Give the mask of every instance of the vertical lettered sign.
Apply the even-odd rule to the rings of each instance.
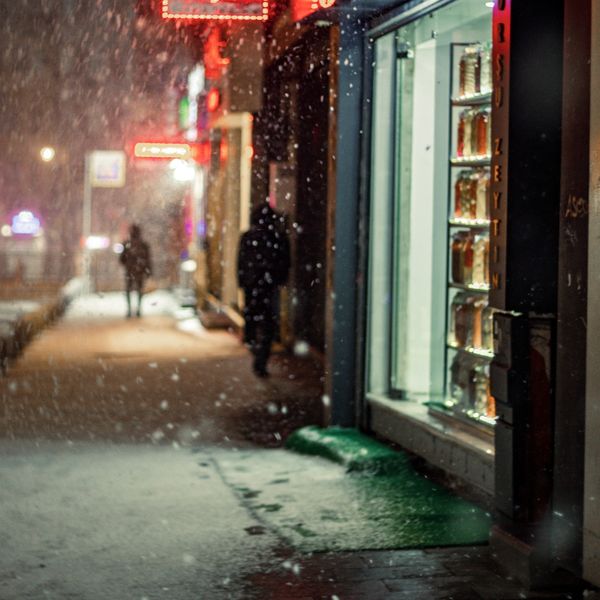
[[[510,0],[496,0],[493,17],[493,44],[492,53],[493,75],[492,120],[491,202],[490,255],[490,280],[491,284],[490,303],[494,308],[506,309],[506,280],[507,216],[509,127],[510,61]]]

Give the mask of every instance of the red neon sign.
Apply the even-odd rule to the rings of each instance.
[[[206,79],[218,79],[221,75],[225,67],[230,63],[230,59],[222,56],[222,52],[226,44],[221,38],[221,29],[213,26],[204,45],[204,59]]]
[[[216,88],[211,88],[207,94],[206,103],[206,107],[209,112],[213,112],[219,107],[221,98],[220,97],[220,91]]]
[[[268,0],[162,0],[162,18],[172,20],[222,20],[264,21],[268,19],[269,5]]]
[[[336,0],[292,0],[292,15],[294,21],[298,21],[315,12],[318,10],[332,8],[335,4]]]

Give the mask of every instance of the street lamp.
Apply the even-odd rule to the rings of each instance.
[[[40,156],[43,162],[50,162],[55,158],[56,152],[54,148],[49,146],[46,146],[41,148],[40,152]]]

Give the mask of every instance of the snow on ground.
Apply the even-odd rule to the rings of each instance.
[[[13,300],[9,301],[0,301],[0,320],[4,320],[13,321],[24,314],[34,311],[40,307],[40,303],[38,302],[26,300]]]
[[[272,535],[249,535],[248,531],[257,525],[218,476],[208,455],[170,446],[126,445],[83,443],[0,441],[0,529],[3,538],[0,553],[0,596],[3,600],[64,599],[93,600],[109,599],[122,600],[183,600],[243,598],[238,584],[245,570],[256,566],[274,542]]]
[[[173,316],[176,320],[176,327],[180,331],[200,337],[204,336],[206,332],[196,315],[193,309],[181,307],[175,295],[167,290],[157,290],[144,295],[142,306],[142,316]],[[65,318],[69,320],[76,320],[123,319],[128,311],[124,292],[107,292],[79,296],[70,305]],[[134,295],[132,305],[137,307],[137,299]]]
[[[107,292],[84,295],[76,298],[70,306],[67,315],[68,319],[124,318],[127,312],[125,292]],[[167,290],[157,290],[143,295],[142,308],[143,316],[172,315],[178,313],[181,309],[175,297]],[[132,299],[132,305],[137,307],[137,299],[134,293]]]

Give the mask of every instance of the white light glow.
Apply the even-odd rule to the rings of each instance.
[[[12,221],[11,230],[13,234],[22,235],[35,235],[41,230],[41,223],[39,218],[35,216],[30,210],[24,210],[13,216]]]
[[[189,259],[187,260],[186,260],[181,263],[180,267],[182,271],[187,273],[191,273],[195,272],[197,268],[197,264],[195,260]]]
[[[493,1],[489,1],[485,3],[485,6],[489,8],[494,8],[495,2]]]
[[[11,237],[12,235],[12,231],[10,225],[6,224],[2,226],[0,230],[0,234],[4,237]]]
[[[90,250],[96,250],[105,249],[110,246],[110,239],[105,236],[91,235],[87,237],[85,244],[86,248]]]
[[[197,64],[190,72],[188,76],[188,91],[189,97],[197,97],[200,92],[204,90],[205,84],[205,69],[203,64]]]
[[[195,176],[195,170],[194,166],[184,161],[180,161],[182,162],[174,167],[173,172],[173,177],[176,181],[183,182],[188,182],[193,180]]]
[[[43,147],[40,151],[40,155],[41,159],[45,162],[49,162],[53,160],[54,158],[56,153],[54,148],[50,147]]]
[[[113,252],[116,254],[120,254],[123,252],[124,248],[123,244],[121,243],[115,243],[112,248]]]
[[[179,159],[174,159],[169,162],[169,167],[171,170],[175,170],[179,167],[187,164],[185,160]]]

